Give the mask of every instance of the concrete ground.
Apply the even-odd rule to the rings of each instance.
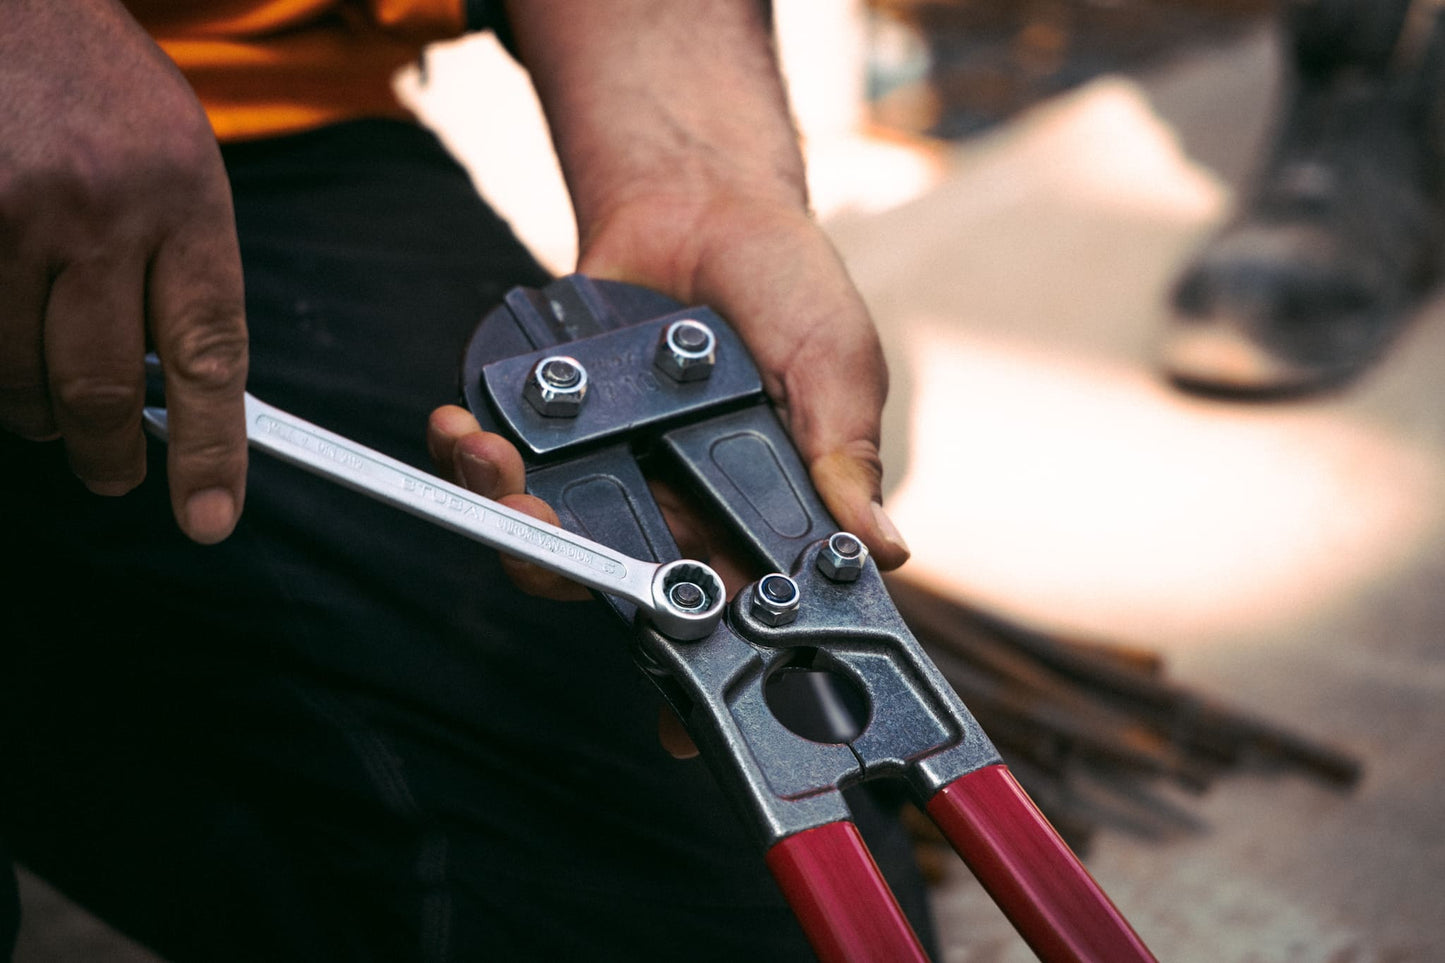
[[[1244,773],[1224,779],[1204,798],[1178,798],[1199,827],[1159,841],[1104,831],[1090,850],[1089,867],[1162,960],[1370,963],[1445,960],[1445,841],[1437,827],[1445,786],[1435,740],[1445,729],[1445,414],[1445,299],[1426,306],[1395,352],[1358,384],[1324,399],[1249,407],[1181,397],[1156,380],[1149,361],[1170,280],[1194,247],[1225,214],[1248,170],[1273,105],[1275,53],[1266,32],[1135,78],[1105,78],[1042,106],[995,132],[959,145],[902,145],[854,134],[852,114],[799,109],[810,137],[820,211],[876,314],[896,376],[888,413],[891,511],[914,547],[913,574],[1036,625],[1145,645],[1163,653],[1172,679],[1358,754],[1367,768],[1359,786],[1341,793],[1300,777]],[[960,864],[936,890],[946,961],[1012,961],[1032,958]],[[30,913],[17,962],[150,960],[27,879]],[[509,213],[557,264],[569,258],[564,203],[544,189],[533,192],[537,209]],[[447,128],[445,98],[435,89],[417,94],[425,112]],[[511,152],[525,170],[527,148]]]

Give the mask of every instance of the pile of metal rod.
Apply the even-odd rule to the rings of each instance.
[[[890,594],[909,627],[984,728],[1030,795],[1075,849],[1084,852],[1093,833],[1102,825],[1154,839],[1201,828],[1175,792],[1160,791],[1165,785],[1200,794],[1222,775],[1246,767],[1293,771],[1345,790],[1359,781],[1361,762],[1343,751],[1247,713],[1237,711],[1167,680],[1158,654],[1124,646],[1059,638],[1000,618],[896,574],[887,578]]]

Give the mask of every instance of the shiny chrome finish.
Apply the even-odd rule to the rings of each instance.
[[[773,573],[763,577],[754,585],[751,602],[751,612],[758,621],[771,627],[779,627],[796,621],[800,608],[801,593],[796,582],[782,573]]]
[[[679,382],[701,381],[709,377],[716,362],[717,340],[711,328],[699,321],[692,319],[682,319],[672,323],[665,328],[659,341],[655,357],[655,364],[670,377]]]
[[[587,372],[580,362],[568,356],[555,355],[541,359],[530,371],[524,387],[524,396],[537,412],[547,417],[564,418],[576,417],[586,397],[588,382]]]
[[[845,532],[838,532],[831,536],[819,554],[817,564],[820,571],[829,579],[836,582],[847,582],[856,581],[861,573],[869,554],[868,550],[857,537]]]

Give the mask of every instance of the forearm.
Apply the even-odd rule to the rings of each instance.
[[[775,57],[766,3],[751,0],[513,0],[510,12],[521,57],[531,72],[547,114],[577,215],[583,248],[618,209],[642,201],[673,206],[675,218],[701,218],[716,203],[769,205],[803,212],[807,205],[803,165]]]

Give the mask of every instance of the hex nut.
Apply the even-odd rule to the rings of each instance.
[[[836,582],[851,582],[857,580],[861,574],[869,554],[868,550],[857,537],[845,532],[840,532],[832,535],[820,551],[817,560],[817,568],[829,579]]]
[[[780,627],[794,622],[798,616],[800,604],[800,592],[796,583],[789,577],[780,573],[773,573],[762,577],[754,587],[751,600],[751,612],[760,622],[772,627]]]
[[[565,418],[577,416],[586,395],[588,382],[586,370],[576,359],[561,355],[545,357],[536,363],[529,373],[524,388],[524,396],[536,411],[546,417]]]
[[[717,337],[705,323],[692,319],[682,319],[673,322],[665,328],[659,341],[655,355],[655,365],[677,382],[690,382],[708,379],[716,362]]]

